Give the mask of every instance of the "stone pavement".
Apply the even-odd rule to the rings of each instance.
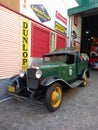
[[[0,101],[3,99],[7,98],[6,93],[7,89],[7,85],[8,87],[11,83],[11,80],[9,79],[0,79]]]
[[[85,88],[80,87],[72,89],[67,89],[64,93],[63,100],[60,108],[55,112],[51,113],[47,110],[45,106],[34,106],[25,102],[20,102],[12,99],[7,101],[0,104],[0,130],[98,130],[98,71],[91,71],[91,76],[89,80],[88,78],[88,82],[87,87],[83,87]]]

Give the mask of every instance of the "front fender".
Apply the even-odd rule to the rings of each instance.
[[[11,86],[16,86],[16,83],[19,87],[19,77],[21,76],[17,75],[14,75],[14,76],[10,78],[11,82]]]
[[[62,79],[60,79],[57,77],[49,77],[45,78],[44,80],[42,80],[40,84],[43,86],[48,86],[56,82],[60,83],[60,84],[66,88],[67,87],[71,87],[71,85],[66,82]]]
[[[41,85],[44,86],[48,86],[53,83],[57,81],[58,78],[56,77],[49,77],[45,78],[45,79],[41,81]]]
[[[22,88],[27,87],[26,77],[26,73],[24,76],[25,77],[20,77],[20,75],[13,76],[11,79],[11,86],[14,86],[14,88],[17,84],[18,88]]]

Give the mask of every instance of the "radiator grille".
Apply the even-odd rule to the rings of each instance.
[[[30,68],[28,69],[27,70],[27,88],[30,88],[37,89],[39,85],[39,81],[35,76],[35,74],[37,70],[35,69]]]

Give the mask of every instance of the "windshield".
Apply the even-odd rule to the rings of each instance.
[[[44,58],[44,62],[52,62],[61,61],[65,59],[65,55],[52,55],[48,56],[45,56]]]

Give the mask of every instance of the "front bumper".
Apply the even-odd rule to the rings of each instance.
[[[33,99],[35,98],[30,98],[18,95],[12,92],[8,92],[8,95],[12,96],[10,97],[13,98],[19,101],[25,101],[29,103],[32,103],[32,105],[44,105],[44,102]]]

